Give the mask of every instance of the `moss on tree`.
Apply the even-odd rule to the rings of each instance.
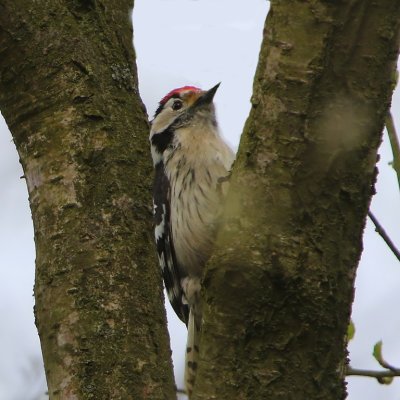
[[[129,20],[131,1],[32,1],[13,0],[0,3],[0,106],[17,146],[28,187],[36,242],[36,322],[39,332],[51,399],[174,399],[175,393],[160,275],[153,246],[151,215],[151,183],[152,169],[148,148],[148,124],[146,114],[138,93],[136,64],[132,44],[132,28]]]

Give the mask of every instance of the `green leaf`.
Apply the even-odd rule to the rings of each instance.
[[[378,361],[379,364],[382,364],[383,360],[382,353],[382,347],[383,343],[382,340],[378,342],[374,345],[373,354],[374,358]]]
[[[348,342],[354,338],[355,332],[355,326],[352,320],[351,320],[348,326],[347,331],[347,342]]]

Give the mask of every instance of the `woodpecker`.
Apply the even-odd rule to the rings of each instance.
[[[150,139],[151,151],[155,172],[153,195],[155,226],[155,238],[159,261],[168,298],[176,314],[187,325],[188,333],[185,367],[185,380],[186,390],[190,398],[194,384],[202,317],[201,294],[201,280],[204,267],[211,254],[229,182],[226,178],[229,174],[235,155],[220,136],[213,101],[214,96],[220,84],[206,91],[193,86],[186,86],[175,89],[162,98],[151,123]]]

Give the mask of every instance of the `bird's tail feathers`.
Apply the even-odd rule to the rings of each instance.
[[[190,400],[193,389],[195,383],[199,352],[200,328],[196,325],[193,309],[191,308],[189,315],[188,330],[188,334],[186,350],[185,365],[185,385],[187,394]]]

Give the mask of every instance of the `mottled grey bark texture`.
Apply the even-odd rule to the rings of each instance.
[[[40,336],[51,399],[174,399],[175,394],[160,276],[154,254],[151,221],[151,182],[152,170],[148,147],[148,122],[137,89],[137,74],[132,42],[130,12],[133,2],[126,0],[39,0],[1,0],[0,5],[0,108],[14,137],[27,182],[34,226],[36,247],[36,320]]]
[[[245,127],[232,177],[225,221],[217,242],[217,249],[209,264],[204,279],[205,291],[204,328],[200,349],[200,360],[194,399],[253,399],[339,400],[345,398],[346,333],[353,297],[355,271],[362,249],[362,235],[375,177],[375,165],[384,121],[390,102],[399,43],[400,2],[396,0],[311,1],[273,0],[264,31],[264,38],[254,85],[251,113]]]

